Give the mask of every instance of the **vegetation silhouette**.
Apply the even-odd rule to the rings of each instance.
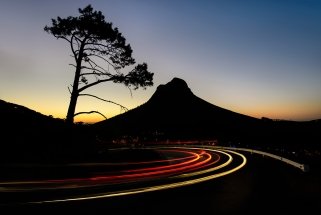
[[[122,83],[130,89],[137,89],[141,87],[145,88],[153,85],[153,73],[149,72],[146,63],[138,64],[126,73],[121,71],[126,67],[135,65],[135,60],[132,56],[132,49],[118,29],[113,27],[111,22],[105,22],[105,18],[101,11],[94,11],[91,5],[79,10],[80,15],[77,17],[70,16],[66,18],[57,17],[57,19],[52,19],[52,26],[45,26],[44,30],[58,39],[62,39],[68,42],[70,46],[74,63],[70,65],[76,69],[71,91],[68,87],[71,94],[69,106],[66,118],[67,124],[73,124],[75,115],[97,113],[106,118],[102,113],[96,110],[86,112],[86,111],[75,113],[78,96],[89,96],[111,103],[118,105],[123,109],[128,110],[123,106],[115,102],[111,101],[89,94],[81,93],[87,89],[101,83],[107,82]]]

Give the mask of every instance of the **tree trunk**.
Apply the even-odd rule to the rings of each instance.
[[[77,100],[79,95],[78,88],[80,76],[81,69],[80,68],[80,64],[79,67],[77,62],[77,66],[75,74],[73,86],[71,96],[70,101],[66,118],[66,123],[71,125],[72,124],[74,123],[74,115],[76,108]]]
[[[81,65],[83,56],[83,52],[85,41],[83,41],[80,48],[78,58],[77,57],[77,62],[75,74],[72,91],[70,101],[66,118],[66,123],[70,125],[72,125],[74,122],[74,116],[76,108],[77,101],[79,94],[78,89],[80,76],[81,74]]]
[[[76,107],[78,96],[78,92],[73,90],[72,94],[71,95],[70,101],[67,114],[66,119],[66,123],[69,124],[73,124],[74,122],[74,115]]]

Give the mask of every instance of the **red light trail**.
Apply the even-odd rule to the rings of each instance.
[[[37,180],[9,181],[0,181],[0,193],[14,193],[18,195],[22,192],[26,193],[30,192],[43,191],[47,192],[60,190],[63,193],[75,189],[86,189],[86,193],[87,197],[75,198],[70,198],[62,196],[55,200],[38,200],[34,202],[53,202],[92,199],[90,198],[108,197],[131,194],[150,191],[177,187],[200,182],[223,176],[237,170],[246,164],[246,158],[242,155],[233,151],[216,150],[208,148],[174,147],[154,148],[148,148],[162,155],[163,159],[136,162],[112,163],[101,164],[98,172],[96,168],[88,175],[81,177],[57,179]],[[91,193],[91,187],[100,187],[104,189],[103,193]],[[240,162],[236,165],[231,165],[233,157],[241,157],[242,162]],[[120,190],[115,190],[115,185],[120,186]],[[94,163],[89,167],[95,167]]]

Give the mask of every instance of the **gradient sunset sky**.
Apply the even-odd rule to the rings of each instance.
[[[0,99],[22,105],[47,115],[65,119],[70,97],[67,87],[73,82],[74,69],[67,64],[73,63],[69,46],[64,40],[58,40],[43,30],[45,25],[51,25],[51,18],[73,16],[78,16],[78,9],[91,4],[95,10],[101,10],[107,21],[118,27],[132,48],[134,57],[138,63],[147,62],[150,71],[154,73],[154,86],[146,89],[133,91],[133,97],[125,86],[111,83],[98,85],[85,92],[122,104],[130,109],[140,106],[149,99],[159,84],[165,84],[175,77],[184,79],[195,95],[215,105],[240,113],[259,118],[264,117],[302,121],[321,118],[321,0],[223,0],[212,1],[144,0],[109,0],[93,1],[57,0],[53,1],[39,0],[0,0]],[[78,99],[77,111],[97,110],[110,117],[121,113],[120,108],[89,97]],[[90,115],[85,117],[77,116],[76,121],[90,122],[104,120],[100,115]]]

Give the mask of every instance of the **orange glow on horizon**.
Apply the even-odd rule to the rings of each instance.
[[[286,120],[301,121],[306,121],[318,119],[321,119],[321,115],[318,110],[312,110],[308,113],[306,111],[310,107],[302,108],[295,108],[290,106],[276,107],[271,106],[267,107],[250,108],[246,109],[243,108],[239,108],[239,111],[231,109],[226,108],[226,109],[245,115],[260,119],[263,117],[266,117],[272,119]],[[85,114],[77,116],[74,119],[75,122],[92,123],[100,122],[105,120],[105,118],[98,114],[94,113],[95,114]],[[122,113],[117,112],[117,113],[107,115],[107,120]],[[65,113],[62,114],[52,115],[57,118],[65,119]],[[50,115],[49,113],[45,115]]]
[[[260,119],[263,117],[266,117],[272,119],[288,120],[299,121],[307,121],[312,120],[321,119],[321,115],[318,104],[309,103],[299,104],[292,104],[285,102],[282,104],[271,104],[251,105],[251,101],[245,105],[241,104],[237,105],[223,104],[213,104],[225,109],[230,110],[237,113],[254,117]],[[40,104],[33,100],[28,99],[24,99],[23,102],[19,102],[14,98],[2,98],[8,102],[18,104],[47,116],[51,115],[55,118],[65,119],[68,105],[66,102],[48,101],[41,103]],[[122,113],[119,108],[119,107],[111,105],[106,108],[106,104],[100,104],[100,106],[90,103],[84,103],[80,102],[77,105],[77,111],[93,110],[92,105],[109,119]],[[94,113],[95,114],[85,114],[79,115],[74,118],[74,121],[77,122],[89,123],[90,124],[106,120],[104,117],[98,114]],[[129,110],[139,106],[134,104],[129,105]]]

